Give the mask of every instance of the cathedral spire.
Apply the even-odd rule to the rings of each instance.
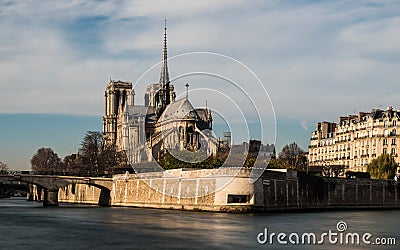
[[[166,24],[167,20],[165,18],[164,23],[164,33],[163,50],[162,69],[161,68],[160,82],[161,86],[166,86],[164,85],[169,84],[169,76],[167,62],[167,28]]]
[[[162,65],[159,84],[160,84],[160,89],[157,93],[158,97],[156,113],[160,115],[171,102],[175,100],[175,97],[174,86],[170,84],[167,62],[168,57],[167,56],[167,29],[166,24],[167,20],[165,18],[164,23],[164,31],[163,50],[163,54]]]

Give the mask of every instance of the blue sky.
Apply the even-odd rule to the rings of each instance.
[[[390,106],[399,109],[400,23],[400,2],[395,0],[369,1],[244,1],[240,0],[224,1],[149,1],[92,1],[86,0],[44,1],[1,1],[0,6],[0,114],[0,160],[8,163],[11,168],[29,169],[29,160],[40,146],[50,146],[63,157],[78,147],[81,139],[87,130],[101,130],[104,88],[110,78],[136,82],[143,73],[161,60],[163,25],[163,18],[168,18],[168,42],[169,56],[196,51],[215,52],[232,57],[249,67],[258,77],[269,94],[277,119],[277,142],[278,152],[284,144],[296,141],[306,150],[310,133],[318,120],[336,121],[338,116]],[[261,108],[261,118],[271,122],[271,108],[267,108],[267,97],[253,77],[234,63],[217,59],[182,57],[170,63],[170,74],[173,78],[185,72],[201,69],[227,76],[238,82]],[[219,87],[218,91],[235,97],[230,88],[209,77],[197,78],[189,78],[192,90]],[[232,114],[232,107],[220,99],[208,97],[208,104],[236,122],[239,118]],[[156,66],[138,85],[136,98],[141,102],[145,84],[158,81],[160,67]],[[176,80],[176,89],[181,95],[184,91],[183,82]],[[205,94],[192,102],[198,106],[203,104]],[[265,134],[272,138],[273,131],[266,129]],[[245,114],[251,111],[243,108]]]

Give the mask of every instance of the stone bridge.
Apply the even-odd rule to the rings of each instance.
[[[102,206],[109,206],[111,201],[110,194],[112,187],[113,183],[112,178],[85,177],[67,176],[39,175],[28,175],[23,174],[19,175],[0,175],[0,183],[7,184],[14,184],[17,182],[31,184],[35,185],[40,188],[44,190],[43,205],[46,206],[58,206],[58,193],[59,189],[69,185],[70,184],[85,184],[99,188],[101,192],[98,204]]]
[[[9,197],[13,192],[17,191],[21,191],[27,194],[29,194],[30,190],[30,184],[25,183],[21,183],[17,181],[18,182],[8,182],[4,183],[0,182],[0,198]]]

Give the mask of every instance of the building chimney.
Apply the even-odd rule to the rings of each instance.
[[[361,121],[362,117],[364,117],[365,113],[363,112],[359,112],[358,115],[358,121]]]
[[[340,116],[339,119],[339,123],[340,123],[348,119],[350,117],[344,116]]]
[[[390,118],[394,117],[393,116],[393,110],[392,106],[389,106],[387,109],[387,111],[389,115]]]

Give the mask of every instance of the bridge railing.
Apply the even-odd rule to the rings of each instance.
[[[69,176],[88,177],[112,177],[112,174],[108,173],[102,173],[84,172],[62,172],[44,171],[33,171],[29,174],[40,175],[46,175],[65,176]]]
[[[87,177],[112,177],[112,175],[117,173],[103,173],[73,172],[65,172],[45,171],[0,171],[0,175],[7,175],[11,176],[20,175],[38,175],[67,176]]]

